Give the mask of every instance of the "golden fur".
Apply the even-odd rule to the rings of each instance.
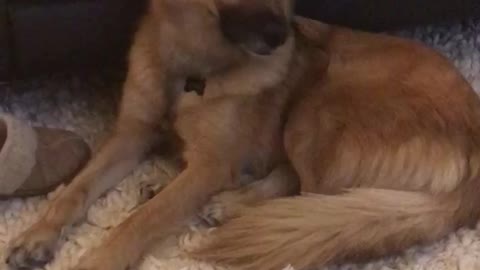
[[[330,58],[328,72],[313,87],[305,88],[290,112],[284,132],[287,155],[299,177],[303,196],[265,201],[260,195],[256,200],[249,196],[242,201],[243,194],[253,192],[257,187],[251,186],[238,193],[227,193],[215,197],[214,210],[210,205],[205,209],[207,215],[215,214],[213,218],[226,223],[210,233],[207,245],[190,251],[195,257],[250,269],[274,270],[291,264],[296,270],[348,260],[357,261],[398,252],[413,245],[431,242],[462,226],[476,224],[479,214],[479,157],[480,127],[478,98],[460,74],[440,55],[414,42],[382,35],[357,32],[300,19],[305,28],[303,33],[320,44]],[[282,187],[282,182],[268,185],[270,189]]]
[[[172,133],[181,144],[186,167],[175,180],[112,232],[103,244],[85,255],[75,270],[122,270],[134,265],[148,248],[168,235],[179,231],[212,196],[222,191],[204,211],[206,217],[225,223],[212,233],[208,244],[190,252],[193,256],[254,270],[273,270],[291,264],[297,269],[349,259],[358,259],[389,254],[415,244],[432,241],[461,226],[476,223],[479,213],[478,181],[480,126],[480,103],[471,88],[451,64],[438,54],[414,42],[383,35],[363,33],[299,18],[292,18],[291,0],[152,0],[149,11],[142,21],[131,50],[129,71],[116,127],[109,140],[67,189],[51,204],[47,213],[30,229],[13,242],[8,263],[15,270],[42,265],[48,262],[62,229],[80,220],[91,203],[131,171],[157,142],[168,143]],[[188,77],[208,78],[204,96],[183,92]],[[249,178],[264,179],[235,191],[246,174]],[[236,16],[252,17],[251,22],[239,26]],[[254,22],[274,24],[259,32]],[[307,193],[298,197],[298,190]],[[296,195],[291,198],[275,198]]]

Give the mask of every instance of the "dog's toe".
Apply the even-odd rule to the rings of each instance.
[[[153,198],[157,194],[165,187],[165,184],[159,182],[150,181],[146,182],[142,182],[140,185],[139,196],[139,203],[142,204],[148,201]]]
[[[58,234],[52,228],[45,226],[36,226],[31,228],[10,244],[10,248],[6,259],[6,263],[10,270],[24,270],[41,268],[54,259],[54,248],[55,250]]]
[[[44,266],[52,260],[54,256],[53,250],[50,244],[43,242],[39,241],[32,244],[24,244],[13,248],[10,253],[6,260],[6,264],[9,266],[10,270],[20,270],[33,269],[40,268]]]
[[[216,227],[220,225],[225,219],[225,204],[224,204],[220,202],[211,202],[203,208],[202,213],[201,211],[200,217],[211,227]]]
[[[193,230],[181,236],[180,237],[178,243],[180,248],[184,251],[188,253],[191,253],[195,251],[208,244],[209,242],[209,234],[215,229],[213,228],[208,228],[210,229],[205,229]]]
[[[243,193],[240,191],[227,191],[214,196],[211,200],[201,211],[200,216],[209,226],[214,227],[218,226],[226,222],[226,221],[239,215],[242,209],[246,208],[246,205]]]

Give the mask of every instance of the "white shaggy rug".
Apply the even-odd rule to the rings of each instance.
[[[115,104],[121,84],[117,77],[104,75],[94,76],[56,76],[18,83],[11,87],[0,86],[0,111],[8,112],[36,124],[73,130],[85,137],[92,145],[96,145],[98,140],[112,121]],[[56,260],[46,267],[45,270],[67,270],[74,265],[83,252],[98,244],[111,228],[118,224],[134,210],[137,204],[139,184],[153,177],[163,177],[167,180],[171,173],[163,169],[162,162],[158,160],[149,160],[139,168],[118,187],[96,203],[89,212],[87,222],[73,229],[64,239],[64,246],[56,253]],[[411,249],[398,257],[385,259],[366,265],[348,265],[329,268],[333,270],[375,269],[390,270],[396,269],[409,270],[473,270],[480,269],[480,227],[479,230],[461,230],[431,246]],[[401,35],[421,40],[439,50],[453,60],[480,94],[480,20],[454,25],[429,27],[398,33]],[[47,200],[56,194],[45,197],[24,200],[16,199],[0,203],[0,270],[7,268],[3,263],[8,242],[33,223],[45,208]],[[175,247],[175,240],[171,242],[157,252],[148,256],[139,270],[206,270],[221,269],[179,257]]]

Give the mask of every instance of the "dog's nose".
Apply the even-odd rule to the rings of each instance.
[[[276,48],[284,44],[287,38],[287,28],[285,22],[276,17],[272,17],[270,20],[266,21],[262,27],[261,34],[266,44],[271,48]]]
[[[242,9],[234,7],[224,7],[220,12],[220,26],[222,31],[226,38],[235,43],[241,45],[248,50],[257,54],[264,55],[270,54],[274,50],[285,43],[288,37],[288,25],[285,18],[267,10],[256,10]]]

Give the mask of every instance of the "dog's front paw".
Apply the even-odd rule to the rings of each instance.
[[[79,262],[72,270],[130,270],[136,259],[139,251],[138,249],[131,249],[130,243],[127,241],[118,241],[120,240],[124,240],[119,238],[114,234],[109,236],[113,238],[107,238],[103,244],[88,251],[80,257]]]
[[[157,181],[146,181],[148,182],[143,182],[140,184],[139,197],[139,204],[143,204],[145,203],[157,195],[166,185],[165,183]]]
[[[48,226],[38,224],[25,232],[11,243],[7,257],[6,262],[10,270],[22,270],[41,268],[54,259],[54,252],[58,237],[58,232]]]
[[[106,270],[110,268],[105,268],[104,266],[100,265],[93,265],[89,266],[86,265],[82,266],[78,266],[70,270]],[[127,270],[126,268],[125,270]]]
[[[100,257],[85,258],[85,257],[80,260],[80,264],[70,270],[132,270],[131,266],[129,265],[121,265],[117,262],[115,261],[115,257],[112,257],[100,259]]]
[[[83,263],[81,263],[72,269],[70,270],[116,270],[118,269],[113,269],[107,265],[106,264],[104,265],[98,262],[96,262],[92,260],[88,260],[82,259]],[[126,269],[119,269],[122,270],[127,270],[128,268]]]
[[[102,252],[99,252],[97,248],[93,250],[88,252],[84,255],[81,258],[78,265],[72,269],[70,270],[126,270],[124,269],[117,269],[113,268],[112,262],[114,259],[114,257],[102,259]]]

